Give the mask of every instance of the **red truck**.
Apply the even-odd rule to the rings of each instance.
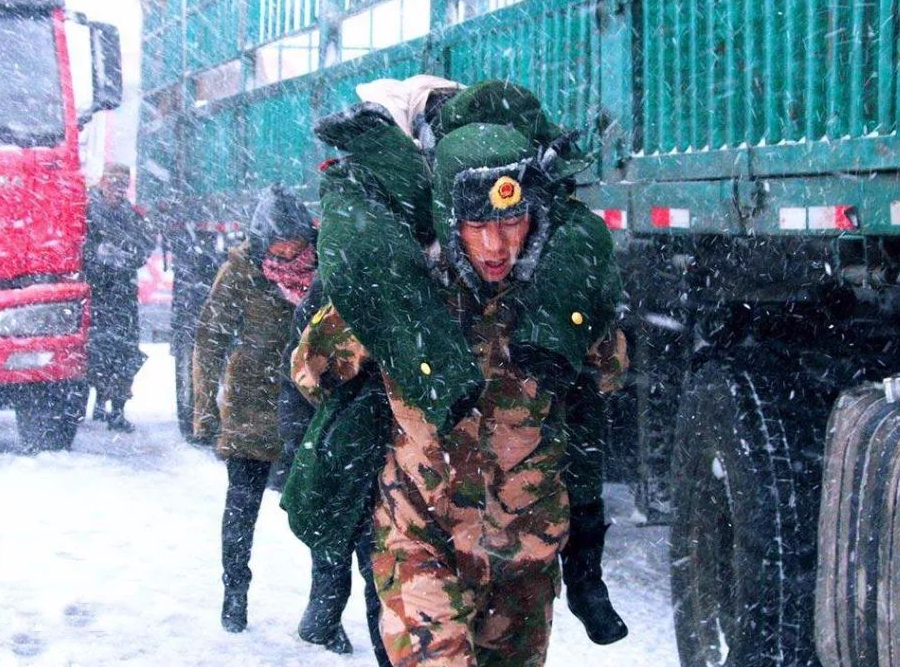
[[[83,15],[66,12],[63,0],[0,0],[0,405],[15,408],[21,450],[67,449],[71,444],[86,403],[87,334],[90,323],[90,291],[82,272],[82,247],[85,239],[87,191],[79,151],[79,134],[95,113],[120,106],[122,93],[121,60],[118,32],[112,25],[89,23]]]

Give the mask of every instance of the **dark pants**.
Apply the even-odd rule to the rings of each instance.
[[[374,579],[371,558],[371,554],[373,546],[372,523],[371,516],[367,516],[361,528],[356,547],[356,551],[359,570],[365,581],[365,596],[367,620],[370,636],[379,667],[391,667],[391,663],[385,650],[379,627],[381,605]]]
[[[88,343],[88,376],[90,384],[96,388],[99,405],[111,399],[114,409],[120,409],[131,396],[131,387],[135,376],[143,364],[145,357],[139,348],[140,333],[138,307],[138,294],[135,271],[131,271],[94,267],[87,276],[92,290],[91,313],[91,324]]]
[[[229,482],[222,524],[222,543],[223,581],[227,590],[244,593],[248,590],[252,575],[249,565],[255,525],[272,463],[240,458],[231,458],[226,461]]]
[[[249,566],[255,525],[272,464],[243,458],[231,458],[226,461],[229,482],[222,525],[222,545],[223,579],[226,589],[237,592],[247,593],[252,576]],[[377,594],[371,566],[372,536],[370,518],[361,527],[356,547],[359,570],[365,581],[366,613],[370,636],[380,667],[391,667],[384,648],[378,626],[380,615],[380,601]],[[353,561],[350,554],[344,563],[327,564],[313,553],[313,576],[325,576],[333,588],[330,594],[339,600],[341,611],[345,607],[350,594],[350,573]]]

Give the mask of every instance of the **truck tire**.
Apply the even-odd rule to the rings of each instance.
[[[877,640],[879,648],[879,667],[900,667],[900,457],[893,456],[884,483],[886,488],[883,505],[883,537],[880,541],[880,545],[877,602],[878,617],[877,622]],[[895,430],[892,436],[895,450],[898,449],[899,434]],[[895,405],[895,411],[900,412],[900,406]]]
[[[193,429],[193,397],[192,360],[193,346],[187,342],[182,342],[175,347],[176,395],[176,407],[179,430],[186,441],[194,444]]]
[[[881,583],[890,579],[893,568],[891,536],[896,494],[890,480],[900,465],[900,407],[887,404],[883,391],[870,385],[842,393],[829,419],[818,538],[818,571],[816,595],[816,634],[819,653],[825,667],[874,667],[900,664],[900,654],[891,660],[888,649],[890,633],[880,635],[880,603],[888,612],[892,599],[890,587]]]
[[[796,667],[817,664],[812,638],[815,579],[815,526],[818,509],[816,488],[821,476],[821,446],[827,412],[824,400],[792,388],[797,383],[786,370],[752,371],[714,360],[701,367],[685,385],[676,427],[674,461],[674,508],[672,528],[672,591],[679,653],[682,667]]]
[[[43,451],[57,451],[70,449],[77,431],[78,424],[83,421],[88,392],[86,384],[81,381],[46,384],[39,384],[22,388],[16,402],[16,418],[21,450],[25,453],[31,454]]]

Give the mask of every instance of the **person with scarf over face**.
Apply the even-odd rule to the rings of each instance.
[[[247,625],[247,594],[251,578],[249,562],[255,525],[270,469],[282,452],[277,426],[278,379],[282,352],[289,341],[292,312],[310,288],[316,268],[315,233],[311,217],[303,204],[281,186],[274,186],[264,192],[254,214],[246,241],[232,251],[220,270],[200,314],[193,357],[194,411],[194,435],[201,441],[216,440],[216,454],[227,461],[228,487],[222,523],[222,552],[224,595],[221,617],[222,626],[229,632],[241,632]],[[216,401],[222,387],[221,405]]]
[[[376,362],[386,389],[394,423],[375,512],[374,571],[382,603],[381,636],[394,667],[540,666],[544,665],[554,598],[559,586],[559,556],[569,536],[569,501],[562,477],[566,454],[565,395],[583,369],[595,366],[601,386],[625,366],[620,338],[612,322],[619,288],[609,235],[601,221],[569,196],[554,165],[555,150],[538,145],[510,126],[476,122],[450,131],[436,144],[432,225],[440,247],[433,290],[410,290],[409,311],[380,313],[383,333],[360,318],[354,304],[394,286],[371,282],[344,290],[333,289],[334,274],[323,265],[321,273],[331,301],[310,322],[293,357],[293,377],[299,388],[314,399],[326,401],[370,363]],[[395,214],[365,207],[367,182],[358,189],[346,179],[338,189],[323,188],[323,241],[328,249],[341,246],[335,239]],[[387,271],[418,282],[416,259],[385,247]],[[390,332],[403,325],[413,332],[413,347],[399,347]],[[451,332],[434,313],[449,312],[459,329]],[[365,341],[340,315],[351,310]],[[329,211],[354,211],[353,218],[329,217]]]

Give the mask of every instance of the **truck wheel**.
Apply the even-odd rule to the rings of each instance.
[[[842,393],[829,420],[818,539],[818,574],[816,604],[816,634],[819,653],[826,667],[859,667],[900,665],[900,655],[889,658],[890,632],[884,634],[895,622],[889,610],[895,604],[890,585],[896,555],[893,551],[897,472],[900,467],[900,407],[887,404],[883,390],[869,385]]]
[[[88,392],[86,383],[78,381],[35,385],[23,388],[16,403],[16,417],[21,449],[26,453],[66,450],[71,448],[79,423],[83,421]]]
[[[895,431],[893,435],[895,454],[892,458],[889,471],[884,480],[885,490],[885,498],[883,504],[883,525],[880,545],[877,602],[877,638],[879,649],[881,667],[900,667],[900,457],[896,456],[896,450],[900,448],[900,435]],[[895,411],[900,413],[900,406],[895,406]]]
[[[793,390],[790,375],[786,371],[749,372],[715,360],[704,365],[687,383],[677,419],[674,459],[674,511],[672,529],[672,589],[679,654],[683,667],[795,667],[817,664],[812,640],[815,578],[815,526],[818,506],[815,488],[820,478],[822,440],[827,411],[823,400]]]
[[[175,356],[176,378],[176,404],[178,424],[181,433],[187,442],[195,442],[193,435],[193,401],[192,360],[193,346],[185,341],[176,346]]]

